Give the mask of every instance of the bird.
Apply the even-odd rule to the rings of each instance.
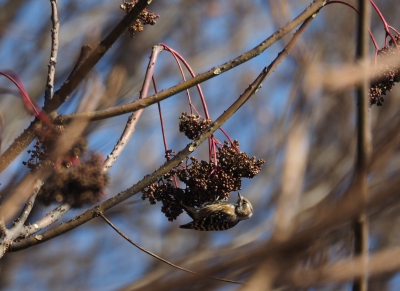
[[[233,227],[241,221],[250,218],[253,214],[253,207],[249,201],[238,193],[238,199],[235,204],[222,201],[218,201],[206,204],[200,208],[195,208],[181,204],[184,209],[193,220],[192,222],[179,226],[180,228],[204,231],[220,231],[229,229]]]

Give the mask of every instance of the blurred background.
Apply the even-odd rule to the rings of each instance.
[[[161,204],[152,205],[142,200],[140,193],[105,213],[116,226],[134,241],[154,253],[180,266],[196,271],[213,267],[212,276],[245,282],[255,272],[257,265],[254,258],[245,254],[266,244],[272,233],[277,201],[290,181],[291,169],[299,181],[290,218],[306,213],[310,209],[335,203],[348,185],[353,171],[356,141],[355,88],[333,91],[304,79],[309,66],[338,66],[354,62],[357,15],[345,5],[332,4],[322,9],[295,47],[292,53],[264,83],[262,88],[223,126],[232,139],[239,140],[241,151],[266,161],[260,174],[253,179],[244,179],[241,193],[252,202],[254,209],[253,217],[224,232],[201,232],[179,229],[179,225],[191,221],[185,213],[170,223],[161,211]],[[152,47],[161,42],[178,51],[189,63],[196,73],[202,73],[251,49],[299,14],[310,4],[311,0],[252,0],[248,1],[230,0],[189,1],[184,0],[156,0],[147,8],[160,15],[155,26],[147,26],[132,39],[126,31],[57,113],[64,114],[75,112],[81,101],[92,96],[99,99],[99,109],[131,102],[138,98]],[[219,282],[186,274],[170,267],[133,247],[100,219],[95,219],[74,230],[42,244],[14,253],[6,254],[0,261],[0,290],[239,290],[240,285]],[[43,105],[50,47],[51,11],[50,1],[0,0],[0,70],[11,69],[21,77],[32,99]],[[126,14],[120,9],[121,1],[66,1],[58,1],[60,47],[56,69],[55,90],[59,88],[71,72],[83,45],[90,44],[93,48]],[[157,105],[145,109],[132,139],[110,172],[111,181],[106,194],[111,197],[128,188],[164,163],[164,151]],[[398,134],[400,119],[397,107],[400,102],[399,85],[387,95],[383,107],[371,107],[374,154],[368,183],[372,186],[371,195],[379,194],[379,185],[396,188],[400,181],[400,154]],[[258,75],[280,52],[291,37],[291,33],[258,57],[202,84],[211,118],[215,119],[229,107]],[[317,266],[348,257],[352,251],[352,237],[350,225],[346,224],[320,235],[306,250],[296,254],[297,264]],[[2,153],[33,119],[24,108],[22,100],[13,94],[14,87],[6,78],[0,78],[0,109],[5,123],[1,147]],[[400,204],[395,201],[370,214],[370,246],[372,252],[400,244],[400,234],[397,226]],[[107,156],[122,133],[129,114],[91,123],[86,132],[89,142],[89,149]],[[185,93],[180,93],[161,103],[169,147],[178,151],[190,142],[178,129],[179,115],[189,110]],[[163,52],[156,65],[155,77],[160,91],[181,82],[179,71],[170,54]],[[22,163],[30,156],[25,150],[0,176],[0,195],[5,196],[29,171]],[[390,25],[400,30],[400,7],[395,0],[375,0]],[[400,290],[400,277],[392,273],[370,279],[370,290]],[[377,13],[372,12],[371,29],[380,47],[384,44],[385,33]],[[56,207],[36,205],[28,221],[32,223]],[[350,290],[351,283],[329,283],[309,290]],[[68,211],[56,225],[70,220],[90,207]],[[231,257],[243,257],[241,264],[218,268],[221,263],[229,261]],[[205,144],[194,154],[200,159],[207,159],[207,148]],[[196,107],[200,110],[201,104],[196,91],[191,89]],[[225,137],[218,132],[217,137],[222,143]],[[301,159],[297,169],[296,159]]]

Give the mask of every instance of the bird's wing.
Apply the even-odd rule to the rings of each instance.
[[[225,230],[231,228],[236,225],[239,221],[237,220],[235,215],[228,212],[217,212],[198,220],[195,220],[187,224],[181,225],[180,228],[197,230],[204,231],[216,231]]]

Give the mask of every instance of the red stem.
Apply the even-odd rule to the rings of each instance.
[[[343,4],[351,8],[359,14],[359,12],[357,8],[356,8],[352,5],[346,2],[338,0],[328,1],[327,5],[330,4],[336,3],[339,4]],[[378,51],[379,49],[379,47],[376,42],[370,29],[368,27],[369,34],[372,41],[375,47],[375,50]]]
[[[397,49],[399,49],[397,42],[393,35],[390,33],[388,24],[387,23],[384,17],[377,6],[374,2],[373,0],[370,0],[370,2],[374,8],[381,19],[383,25],[386,33],[385,42],[385,47],[386,45],[386,39],[388,34],[394,43]]]
[[[168,148],[167,141],[166,137],[165,130],[162,113],[160,102],[157,103],[158,107],[159,114],[161,126],[163,139],[164,147],[166,155],[166,160],[169,161],[170,159],[170,157],[168,153],[167,154]],[[155,80],[154,75],[152,77],[153,86],[156,94],[158,93],[158,91]],[[177,188],[178,188],[178,182],[176,176],[174,176],[174,183]]]
[[[36,109],[40,107],[32,101],[26,92],[26,90],[23,85],[21,81],[19,82],[10,76],[10,74],[13,74],[18,79],[17,75],[11,72],[8,74],[0,71],[0,75],[2,75],[9,79],[11,81],[16,85],[20,92],[24,101],[25,106],[27,110],[41,120],[47,125],[51,128],[53,126],[50,120],[47,115],[44,111],[40,112]]]
[[[172,54],[177,56],[184,64],[187,69],[190,73],[192,77],[195,77],[195,74],[189,65],[181,55],[177,52],[166,45],[162,43],[160,43],[166,50],[171,52]],[[196,86],[198,90],[202,103],[205,114],[206,119],[210,119],[207,107],[202,90],[201,89],[200,85],[197,84]]]
[[[167,140],[166,137],[165,130],[162,113],[160,102],[157,103],[158,107],[159,114],[160,120],[162,133],[164,146],[165,152],[169,151],[168,150]],[[158,92],[154,76],[152,76],[152,80],[154,89],[156,94],[158,93]],[[166,159],[169,160],[169,158]]]

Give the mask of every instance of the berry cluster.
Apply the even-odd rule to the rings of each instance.
[[[382,106],[384,101],[383,95],[386,95],[386,93],[391,91],[395,84],[395,82],[400,82],[399,68],[394,64],[378,64],[379,76],[371,83],[370,92],[370,105],[376,104],[378,106]],[[378,51],[378,57],[384,57],[395,56],[399,54],[399,51],[393,41],[389,41],[389,46],[387,46]],[[395,37],[397,45],[400,46],[400,36],[396,35]]]
[[[241,190],[241,178],[252,178],[261,171],[261,167],[265,161],[261,159],[251,158],[245,153],[238,151],[239,144],[237,140],[232,143],[225,142],[223,146],[219,147],[216,153],[216,161],[199,161],[194,157],[190,157],[186,158],[186,165],[181,164],[173,169],[168,173],[157,183],[151,185],[143,191],[142,200],[149,199],[151,204],[155,204],[156,200],[161,201],[163,205],[162,210],[170,221],[176,219],[183,211],[182,204],[194,207],[199,207],[205,203],[228,199],[231,192]],[[171,185],[174,176],[185,185],[184,189]]]
[[[109,179],[107,174],[103,172],[103,159],[101,155],[96,153],[86,154],[87,150],[87,142],[85,138],[78,138],[66,154],[61,157],[57,155],[56,145],[64,138],[68,138],[63,135],[64,127],[60,126],[51,129],[37,130],[38,140],[33,149],[27,152],[31,154],[30,158],[27,162],[23,162],[31,171],[44,170],[50,170],[51,174],[38,193],[37,200],[47,205],[53,202],[67,202],[73,207],[79,207],[85,204],[90,204],[99,202],[105,195],[105,188]]]
[[[184,133],[186,137],[187,137],[192,140],[194,140],[198,138],[200,134],[204,132],[212,123],[211,119],[203,119],[202,117],[194,115],[195,114],[189,114],[185,112],[183,112],[181,116],[179,118],[179,131]]]
[[[148,188],[143,191],[142,199],[145,200],[146,198],[149,199],[150,204],[156,204],[156,201],[161,201],[163,205],[161,210],[165,215],[169,221],[172,221],[183,212],[182,205],[181,207],[180,203],[185,196],[184,190],[180,188],[175,187],[169,183],[167,183],[163,180],[160,180],[159,183],[155,183],[151,184]],[[168,173],[163,177],[168,181]]]
[[[135,36],[136,31],[140,32],[144,30],[144,25],[155,25],[156,23],[156,19],[160,17],[161,16],[149,10],[145,9],[140,13],[139,17],[128,29],[132,38],[136,37]],[[129,13],[139,0],[133,0],[131,1],[125,1],[122,5],[121,3],[120,8],[126,11],[126,13]]]

